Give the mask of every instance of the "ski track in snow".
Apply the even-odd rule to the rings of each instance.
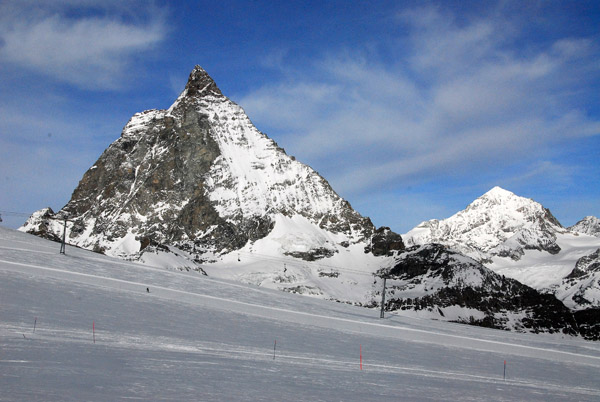
[[[325,327],[329,327],[330,320],[362,326],[361,331],[366,326],[413,332],[424,334],[439,336],[439,333],[417,329],[367,322],[345,318],[327,316],[261,305],[179,290],[153,285],[153,293],[157,297],[185,303],[194,303],[193,298],[217,301],[223,304],[214,304],[213,307],[228,310],[235,307],[250,308],[244,312],[248,314],[255,314],[262,317],[275,317],[260,310],[282,313],[277,315],[277,319],[289,320],[295,322],[309,323],[318,326],[322,319]],[[130,291],[142,293],[146,283],[128,281],[81,273],[76,273],[65,270],[8,261],[0,259],[0,263],[27,268],[40,271],[46,271],[53,274],[54,278],[80,282],[89,285],[99,286],[122,291]],[[502,342],[448,334],[443,335],[447,337],[472,342],[471,347],[476,348],[476,343],[486,343],[520,349],[528,349],[549,354],[557,354],[573,356],[585,360],[589,359],[596,360],[600,363],[600,356],[591,356],[568,352]],[[11,270],[5,266],[0,266],[0,270]],[[157,294],[156,289],[162,291]],[[23,272],[21,269],[16,272]],[[118,284],[112,287],[111,284]],[[294,315],[294,319],[289,317]]]
[[[134,349],[151,351],[162,349],[169,352],[206,355],[236,360],[269,361],[276,360],[278,364],[290,364],[310,367],[314,365],[325,366],[330,370],[341,371],[356,371],[357,361],[348,359],[343,360],[296,354],[276,354],[276,358],[262,349],[250,349],[231,346],[227,348],[210,346],[209,344],[197,343],[192,346],[172,344],[153,341],[153,338],[125,337],[121,334],[113,334],[105,332],[98,332],[98,337],[104,343],[113,348]],[[511,379],[501,381],[497,378],[449,371],[431,370],[421,368],[369,363],[363,363],[363,369],[375,373],[391,373],[443,379],[449,379],[466,382],[478,382],[554,390],[564,389],[563,387],[548,383],[539,384]],[[68,330],[69,342],[89,343],[89,331],[77,331],[75,337],[72,330]],[[59,337],[64,339],[66,332],[55,329],[45,331],[49,334],[35,337],[41,341],[55,341]],[[600,395],[600,391],[587,388],[577,387],[570,391],[590,395]],[[30,328],[20,327],[14,327],[7,330],[17,333],[27,332]],[[2,360],[2,363],[32,363],[31,361],[19,360]]]
[[[600,392],[595,380],[600,364],[600,346],[594,343],[545,335],[518,334],[396,316],[380,321],[376,310],[353,307],[210,278],[194,273],[168,271],[104,257],[67,247],[67,256],[58,256],[55,244],[31,237],[31,243],[9,238],[0,230],[0,303],[4,313],[0,322],[0,390],[0,400],[105,400],[128,399],[161,400],[453,400],[599,400]],[[78,321],[87,314],[81,310],[95,310],[97,344],[91,349],[91,324],[83,328]],[[278,333],[277,351],[264,346],[263,334]],[[363,371],[358,370],[358,342],[364,351]],[[509,360],[507,380],[502,380],[501,359]],[[187,333],[181,328],[189,315],[191,322],[200,319]],[[500,374],[487,366],[488,360],[500,362]],[[173,319],[170,325],[157,327],[154,320]],[[37,331],[32,333],[33,316],[40,317]],[[217,321],[209,317],[225,317]]]

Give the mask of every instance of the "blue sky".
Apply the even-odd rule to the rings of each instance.
[[[69,199],[80,178],[109,144],[118,138],[124,125],[133,114],[150,108],[168,108],[184,86],[191,69],[198,63],[215,79],[222,92],[244,108],[255,125],[301,161],[314,168],[363,215],[402,234],[425,219],[448,217],[496,185],[542,203],[567,227],[587,215],[600,215],[600,1],[442,1],[387,1],[365,2],[333,1],[224,1],[170,2],[58,0],[46,1],[0,1],[0,210],[29,213],[48,205],[58,211]],[[3,226],[18,227],[24,217],[3,215]]]

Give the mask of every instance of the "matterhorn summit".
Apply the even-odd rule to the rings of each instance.
[[[66,243],[114,256],[172,268],[201,270],[217,276],[224,276],[259,284],[269,283],[275,287],[301,292],[306,289],[317,295],[336,297],[335,292],[325,292],[311,280],[325,269],[308,262],[326,261],[328,274],[338,266],[348,269],[375,270],[378,257],[403,246],[400,236],[382,229],[376,230],[369,219],[362,216],[334,191],[325,179],[312,169],[291,157],[271,139],[256,129],[242,108],[226,97],[205,70],[197,65],[191,73],[184,90],[167,110],[149,110],[135,114],[125,126],[119,138],[111,144],[84,175],[68,203],[57,213],[47,209],[35,213],[20,230],[55,239],[62,237],[63,223],[56,217],[67,217]],[[274,265],[286,272],[274,272]]]

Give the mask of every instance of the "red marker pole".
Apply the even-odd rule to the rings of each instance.
[[[505,382],[506,376],[506,360],[504,360],[504,373],[503,378]]]
[[[360,370],[362,370],[362,345],[360,345],[359,352],[360,350],[359,354],[360,358]]]
[[[95,323],[93,320],[93,342],[95,345]]]

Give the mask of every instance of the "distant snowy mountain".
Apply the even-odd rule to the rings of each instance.
[[[421,246],[414,246],[398,254],[389,267],[381,270],[379,276],[387,276],[386,308],[421,317],[460,322],[494,328],[518,331],[561,333],[573,335],[578,332],[577,322],[570,311],[552,295],[539,293],[535,290],[514,280],[495,273],[478,262],[440,244],[429,244]]]
[[[592,235],[590,236],[600,237],[600,220],[596,217],[592,216],[588,216],[583,219],[572,226],[568,228],[569,231],[583,234]]]
[[[328,182],[316,172],[289,155],[272,140],[256,129],[241,107],[225,97],[210,76],[198,65],[191,72],[185,89],[168,110],[150,110],[134,115],[124,128],[119,139],[110,145],[83,177],[66,206],[56,213],[47,208],[34,213],[21,230],[56,240],[62,238],[63,226],[62,217],[68,216],[66,237],[69,244],[111,255],[179,269],[209,270],[212,274],[324,297],[338,297],[338,293],[321,288],[323,264],[344,269],[358,270],[368,278],[383,256],[391,250],[404,248],[401,237],[384,228],[376,230],[371,221],[357,212],[331,188]],[[366,287],[353,300],[365,297]],[[321,265],[308,263],[321,260]]]
[[[564,282],[574,269],[577,262],[600,247],[600,239],[593,236],[596,218],[588,217],[573,227],[565,229],[551,213],[548,209],[533,200],[521,197],[499,187],[495,187],[477,199],[464,210],[444,220],[434,220],[423,222],[402,237],[408,246],[425,244],[433,242],[443,244],[461,252],[483,263],[497,273],[517,280],[522,283],[543,292],[553,293],[571,309],[580,310],[592,307],[600,307],[600,298],[590,296],[590,300],[572,296],[586,292],[593,292],[594,286],[586,282],[586,276],[573,277]],[[585,299],[591,303],[584,303]]]
[[[489,262],[493,256],[509,257],[518,261],[527,250],[545,251],[551,254],[557,254],[561,248],[556,242],[556,234],[565,231],[555,217],[539,203],[516,195],[499,187],[495,187],[471,203],[465,210],[443,220],[431,220],[422,223],[404,235],[403,239],[408,246],[430,243],[439,243],[447,245],[482,262]]]

